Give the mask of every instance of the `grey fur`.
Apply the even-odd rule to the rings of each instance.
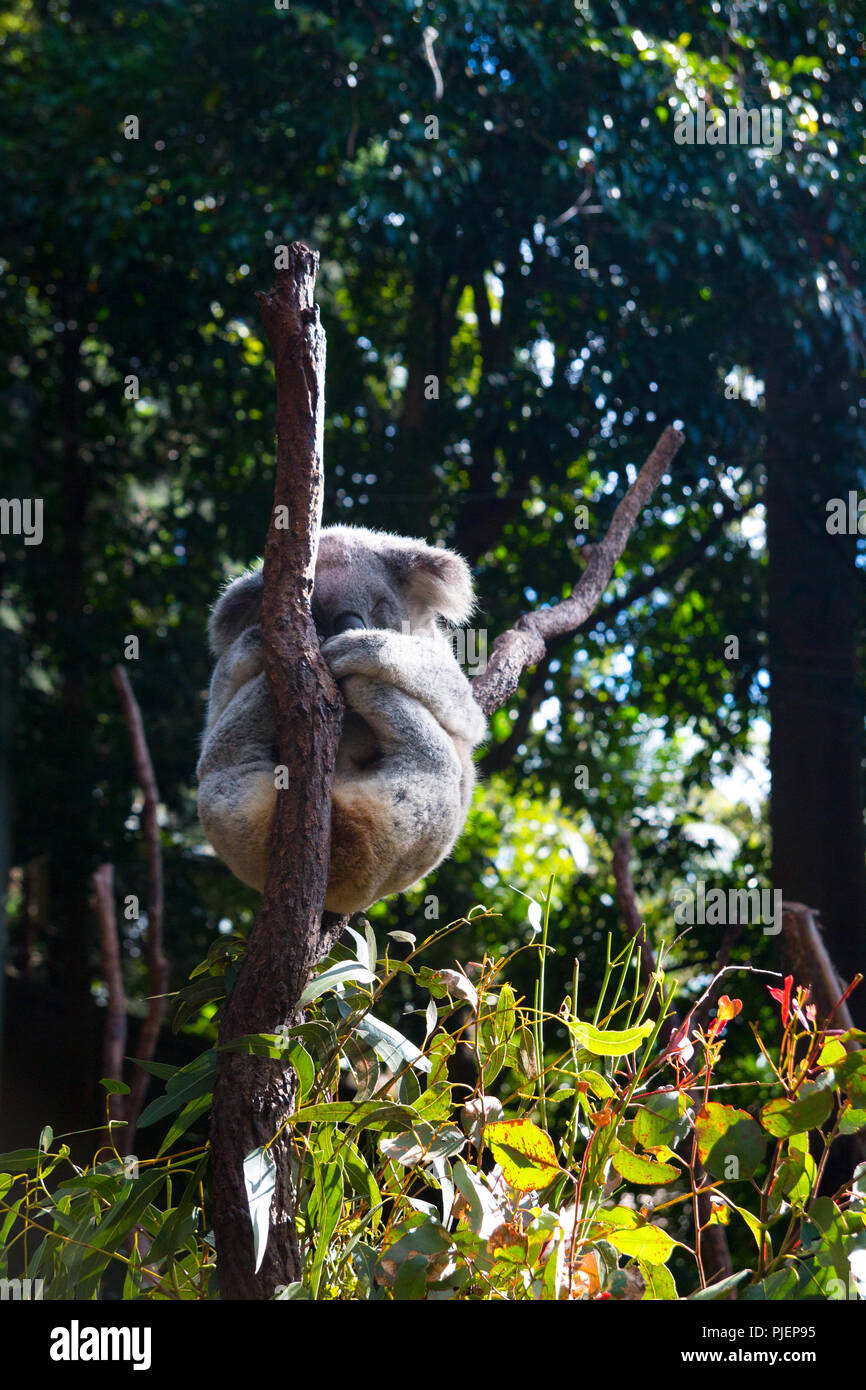
[[[322,531],[313,597],[313,613],[325,657],[345,696],[347,707],[337,761],[332,807],[332,856],[326,908],[341,913],[357,912],[421,879],[447,856],[463,827],[475,780],[471,751],[486,735],[485,719],[454,656],[440,620],[464,623],[473,609],[471,574],[460,556],[417,540],[361,528],[337,526]],[[211,685],[202,751],[198,766],[200,818],[212,846],[242,881],[263,889],[275,801],[275,734],[260,648],[262,577],[258,570],[232,582],[215,605],[208,629],[217,660]]]

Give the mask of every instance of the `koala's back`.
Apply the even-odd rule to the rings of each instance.
[[[462,826],[474,782],[471,748],[484,736],[484,720],[438,624],[440,616],[463,621],[472,604],[470,572],[458,555],[419,542],[345,526],[323,531],[312,606],[327,660],[333,647],[342,665],[333,668],[347,701],[333,789],[331,870],[325,907],[341,913],[357,911],[421,878],[448,853]],[[216,656],[199,767],[199,817],[214,848],[241,881],[264,888],[276,801],[274,720],[262,662],[260,624],[263,581],[259,570],[234,581],[217,602],[210,621],[210,643]]]

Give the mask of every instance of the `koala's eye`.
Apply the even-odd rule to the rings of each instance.
[[[362,616],[356,612],[350,611],[346,611],[338,614],[334,620],[332,627],[332,634],[336,635],[346,631],[359,629],[364,630],[367,626]]]

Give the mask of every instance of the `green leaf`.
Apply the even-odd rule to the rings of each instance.
[[[624,1030],[601,1030],[588,1023],[570,1022],[569,1027],[578,1046],[593,1055],[600,1056],[624,1056],[633,1053],[653,1030],[655,1025],[650,1020],[639,1026]]]
[[[482,1083],[486,1092],[495,1078],[501,1071],[506,1059],[506,1044],[503,1042],[496,1045],[482,1062]]]
[[[316,1247],[310,1270],[310,1285],[313,1296],[317,1297],[332,1237],[339,1221],[343,1200],[343,1171],[341,1162],[336,1160],[321,1162],[313,1155],[315,1178],[308,1210],[308,1219],[316,1233]]]
[[[102,1078],[99,1083],[106,1091],[110,1095],[118,1094],[127,1096],[130,1092],[130,1087],[121,1081],[108,1078]]]
[[[353,1132],[359,1132],[363,1129],[409,1130],[417,1118],[414,1111],[407,1106],[398,1105],[391,1101],[374,1099],[359,1104],[353,1101],[337,1102],[324,1102],[302,1107],[291,1117],[292,1124],[311,1123],[333,1124],[350,1121]]]
[[[798,1282],[796,1270],[789,1267],[776,1271],[765,1279],[745,1288],[740,1296],[743,1300],[754,1301],[785,1301],[798,1298]]]
[[[516,1021],[515,995],[510,985],[506,983],[502,985],[498,999],[492,1025],[493,1038],[497,1044],[506,1044],[515,1030]]]
[[[695,1292],[688,1296],[688,1301],[709,1301],[724,1297],[734,1288],[751,1274],[752,1270],[744,1269],[723,1279]]]
[[[196,1097],[187,1104],[172,1124],[161,1144],[158,1151],[158,1158],[166,1153],[172,1146],[195,1122],[198,1118],[210,1110],[212,1103],[212,1094],[208,1092]]]
[[[853,1108],[847,1105],[842,1110],[839,1122],[839,1135],[850,1135],[855,1134],[866,1128],[866,1108]]]
[[[355,1101],[362,1102],[372,1098],[378,1085],[380,1076],[379,1061],[373,1048],[354,1037],[347,1038],[343,1045],[343,1052],[349,1064],[356,1083]]]
[[[666,1185],[676,1180],[680,1175],[680,1169],[672,1165],[658,1162],[623,1148],[614,1153],[611,1160],[613,1167],[627,1181],[644,1186]]]
[[[37,1168],[42,1155],[40,1149],[21,1149],[0,1154],[0,1170],[9,1173],[22,1173]]]
[[[138,1224],[143,1214],[155,1199],[164,1192],[166,1185],[165,1171],[149,1172],[137,1179],[125,1183],[121,1197],[109,1211],[108,1215],[95,1232],[91,1229],[86,1236],[87,1243],[99,1251],[111,1251],[117,1249],[123,1237]],[[98,1266],[103,1262],[91,1259],[91,1251],[84,1253],[82,1268],[91,1271],[94,1263]]]
[[[407,1167],[421,1163],[426,1164],[458,1154],[465,1147],[466,1139],[460,1130],[453,1126],[433,1126],[419,1119],[411,1132],[380,1140],[380,1149],[385,1157]]]
[[[810,1195],[815,1172],[815,1164],[807,1150],[804,1152],[790,1147],[793,1141],[789,1141],[788,1151],[777,1167],[770,1197],[770,1208],[772,1212],[778,1211],[785,1200],[793,1207],[801,1209]]]
[[[637,1225],[630,1229],[618,1228],[605,1232],[604,1237],[615,1249],[649,1265],[664,1265],[678,1243],[660,1228],[649,1224]]]
[[[449,1083],[443,1082],[436,1085],[428,1085],[427,1089],[419,1095],[413,1104],[413,1109],[425,1120],[432,1123],[445,1122],[450,1117],[453,1107],[452,1087]]]
[[[760,1122],[769,1133],[778,1138],[785,1138],[818,1128],[828,1117],[833,1105],[833,1092],[821,1089],[813,1091],[796,1100],[780,1098],[767,1102],[760,1111]]]
[[[719,1193],[721,1197],[732,1210],[736,1212],[748,1227],[755,1239],[759,1255],[763,1255],[765,1244],[769,1244],[765,1225],[764,1227],[759,1219],[746,1209],[739,1206],[730,1200],[724,1193]]]
[[[766,1141],[756,1121],[746,1111],[709,1101],[698,1112],[695,1118],[695,1129],[698,1141],[698,1153],[703,1166],[714,1176],[735,1180],[752,1176],[763,1161],[766,1145]]]
[[[857,1109],[866,1108],[866,1053],[858,1051],[849,1055],[835,1067],[835,1074],[837,1082],[845,1094],[850,1097]]]
[[[367,968],[354,961],[344,961],[326,970],[313,978],[302,993],[299,1004],[305,1007],[326,992],[350,981],[371,984],[377,984],[376,976]]]
[[[178,1069],[175,1065],[171,1064],[144,1060],[132,1057],[129,1057],[125,1059],[157,1078],[166,1080],[175,1075]]]
[[[639,1259],[638,1264],[644,1279],[645,1285],[643,1301],[651,1300],[660,1301],[676,1301],[678,1296],[673,1276],[664,1264],[653,1264]]]
[[[562,1173],[552,1141],[546,1132],[527,1120],[494,1121],[485,1126],[483,1132],[485,1141],[490,1147],[496,1160],[502,1168],[504,1179],[509,1186],[523,1192],[541,1190]]]
[[[577,1074],[578,1083],[587,1085],[592,1093],[597,1097],[604,1100],[614,1097],[616,1093],[607,1078],[600,1073],[591,1069],[581,1069]]]
[[[675,1148],[677,1143],[684,1137],[683,1132],[688,1123],[684,1120],[687,1103],[686,1096],[676,1090],[648,1097],[646,1103],[639,1107],[632,1122],[634,1139],[645,1148]]]
[[[418,1301],[425,1299],[427,1286],[427,1269],[428,1265],[426,1257],[422,1255],[414,1255],[400,1264],[393,1285],[393,1295],[396,1300],[403,1301]]]
[[[408,1064],[423,1072],[430,1072],[431,1063],[417,1046],[392,1027],[369,1014],[363,1014],[354,1024],[354,1032],[371,1045],[382,1062],[395,1074],[399,1072]],[[338,1008],[345,1019],[351,1017],[351,1010],[344,1000],[338,1000]]]
[[[197,1224],[200,1216],[200,1210],[196,1203],[197,1193],[206,1176],[210,1162],[210,1153],[205,1153],[189,1177],[177,1208],[167,1213],[148,1253],[148,1263],[157,1263],[163,1259],[169,1259],[190,1240],[194,1238]]]
[[[266,1149],[260,1146],[247,1155],[243,1163],[243,1174],[249,1212],[253,1233],[255,1264],[255,1273],[261,1266],[268,1242],[270,1211],[276,1187],[276,1167],[273,1159]]]
[[[382,1198],[373,1173],[355,1144],[348,1144],[343,1151],[343,1159],[345,1175],[358,1198],[367,1204],[372,1213],[380,1205]],[[379,1215],[373,1215],[372,1224],[374,1229],[378,1226],[380,1219]]]
[[[180,1110],[195,1097],[212,1091],[216,1057],[215,1051],[211,1049],[202,1054],[186,1067],[176,1071],[168,1081],[165,1095],[156,1099],[143,1110],[138,1122],[139,1127],[144,1127]]]
[[[178,1032],[184,1023],[194,1016],[203,1005],[215,1002],[225,997],[227,976],[220,975],[198,979],[183,988],[178,994],[178,1006],[172,1024],[173,1031]]]

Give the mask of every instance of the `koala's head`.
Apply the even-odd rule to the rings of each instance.
[[[401,631],[405,622],[412,633],[436,630],[439,618],[458,625],[466,622],[474,607],[471,573],[465,561],[453,551],[427,545],[423,541],[359,527],[333,526],[321,531],[312,605],[314,622],[321,641],[351,628],[383,628]],[[260,569],[233,581],[223,593],[212,612],[210,623],[211,647],[218,656],[245,630],[261,620],[262,574]]]
[[[429,546],[422,541],[358,527],[334,526],[321,531],[312,606],[314,621],[321,641],[352,628],[362,629],[373,628],[401,631],[405,623],[411,633],[435,629],[439,617],[458,625],[466,621],[474,606],[471,574],[465,561],[452,551]]]

